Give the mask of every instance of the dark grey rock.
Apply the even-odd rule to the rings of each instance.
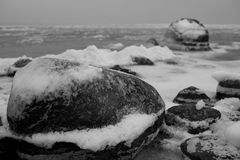
[[[23,144],[18,150],[18,155],[24,159],[48,160],[63,159],[115,159],[131,159],[146,145],[152,141],[158,132],[163,122],[164,114],[164,103],[161,97],[155,89],[150,85],[134,76],[119,72],[109,69],[83,65],[75,62],[64,60],[48,58],[40,58],[29,64],[16,74],[10,96],[7,112],[7,117],[9,124],[10,131],[17,136],[29,136],[40,133],[59,132],[63,132],[86,129],[95,129],[110,125],[114,125],[120,122],[124,116],[135,113],[150,114],[154,114],[163,111],[156,120],[154,124],[148,128],[137,138],[133,140],[130,147],[125,145],[125,142],[121,142],[115,146],[107,147],[102,151],[95,152],[79,148],[72,144],[61,143],[54,147],[49,149],[38,147],[32,144]],[[49,84],[50,87],[54,83],[59,84],[49,91],[47,87],[37,94],[30,94],[35,92],[34,87],[27,88],[27,93],[21,92],[21,84],[15,84],[18,82],[17,78],[21,77],[21,81],[32,76],[33,71],[35,73],[33,79],[41,78],[42,76],[61,75],[61,79],[54,79],[55,81]],[[81,76],[87,75],[86,79],[79,79],[68,73],[74,69]],[[97,76],[91,77],[89,80],[88,68],[97,72]],[[69,78],[66,82],[61,80],[66,76]],[[40,67],[41,74],[38,73]]]
[[[181,127],[186,129],[189,133],[193,134],[197,134],[204,131],[208,130],[211,124],[215,123],[217,120],[221,118],[221,114],[218,110],[211,108],[205,108],[205,107],[199,110],[197,110],[195,105],[193,104],[185,104],[183,105],[173,106],[166,111],[165,120],[166,124],[171,126],[172,125],[177,127]]]
[[[233,97],[238,98],[240,98],[240,80],[233,80],[229,79],[229,80],[220,81],[218,84],[216,96],[216,99],[233,98]]]
[[[240,153],[238,149],[237,149],[233,146],[228,144],[224,141],[219,138],[219,137],[212,135],[207,135],[205,136],[200,136],[191,138],[186,140],[181,144],[181,148],[182,152],[192,160],[239,160],[240,158]]]
[[[2,137],[4,138],[0,138],[0,159],[3,160],[17,160],[19,159],[17,154],[16,151],[19,146],[20,142],[21,141],[8,137]]]
[[[203,100],[205,102],[209,102],[210,100],[210,99],[203,91],[196,87],[192,86],[189,87],[184,89],[180,91],[174,99],[173,102],[175,103],[182,104],[186,104],[191,103],[196,104],[199,100]]]

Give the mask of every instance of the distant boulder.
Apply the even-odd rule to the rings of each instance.
[[[209,33],[208,31],[203,24],[202,24],[197,20],[189,18],[183,18],[171,23],[169,27],[164,35],[164,38],[163,43],[171,49],[175,50],[192,51],[203,51],[210,50],[209,43]]]
[[[165,120],[166,124],[172,126],[180,127],[186,129],[189,133],[193,134],[197,134],[202,132],[208,130],[211,124],[215,123],[221,117],[221,113],[217,110],[212,108],[207,107],[197,108],[199,107],[193,104],[185,104],[183,105],[173,106],[166,111]]]
[[[3,160],[17,160],[19,159],[17,153],[17,149],[19,145],[20,142],[17,140],[10,137],[1,137],[0,140],[0,159]]]
[[[196,104],[198,101],[203,100],[205,102],[209,102],[210,100],[210,99],[203,91],[196,87],[192,86],[189,87],[184,89],[180,91],[174,99],[173,101],[174,103],[183,104],[191,103]]]
[[[213,78],[217,80],[218,82],[217,90],[216,93],[216,97],[217,99],[221,99],[233,97],[240,98],[240,74],[236,73],[218,72],[213,74]]]

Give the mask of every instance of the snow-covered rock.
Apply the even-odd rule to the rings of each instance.
[[[218,82],[216,97],[217,99],[221,99],[225,98],[234,97],[240,98],[240,73],[232,73],[220,71],[221,72],[217,72],[212,75],[214,79],[216,79]]]
[[[142,147],[153,139],[161,126],[163,119],[164,107],[164,103],[157,91],[150,85],[134,76],[111,70],[87,65],[76,62],[65,60],[49,58],[39,58],[34,60],[22,69],[17,72],[14,79],[7,110],[7,117],[10,129],[12,133],[37,146],[43,150],[44,146],[50,148],[57,142],[66,142],[75,144],[79,147],[79,151],[75,154],[82,154],[82,150],[85,150],[86,157],[93,155],[100,156],[104,155],[120,157],[124,154],[128,154],[133,157]],[[30,151],[25,150],[22,158],[28,159]],[[44,154],[50,151],[46,149]]]
[[[191,103],[196,104],[198,101],[203,100],[205,102],[209,102],[210,100],[210,98],[203,92],[205,91],[200,90],[200,89],[193,86],[189,86],[191,87],[188,87],[180,91],[174,99],[173,101],[174,103],[185,104]]]
[[[215,109],[211,108],[206,108],[204,107],[200,109],[197,108],[195,104],[185,104],[183,105],[173,106],[166,111],[165,120],[166,124],[170,126],[173,126],[180,127],[187,130],[189,133],[193,134],[197,134],[204,131],[208,130],[211,124],[215,123],[221,117],[221,113]]]
[[[209,34],[207,29],[197,20],[189,18],[183,18],[171,23],[169,27],[164,36],[164,44],[170,48],[174,50],[183,50],[187,51],[198,50],[210,50],[209,43]]]
[[[192,160],[239,160],[240,158],[240,153],[238,149],[230,144],[222,140],[217,136],[211,135],[207,135],[203,136],[200,136],[191,138],[186,140],[181,144],[181,148],[182,152]]]

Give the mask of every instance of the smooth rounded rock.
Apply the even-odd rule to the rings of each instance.
[[[189,18],[182,18],[172,23],[171,23],[164,36],[164,43],[171,49],[176,50],[193,51],[210,50],[209,43],[209,33],[207,29],[198,20]]]
[[[204,136],[194,137],[186,140],[181,144],[181,148],[182,152],[192,160],[239,160],[240,158],[240,153],[238,149],[222,140],[216,136],[212,135],[208,135]]]
[[[173,102],[175,103],[182,104],[186,104],[191,103],[196,104],[198,101],[203,100],[205,102],[209,102],[210,100],[210,99],[203,91],[196,87],[192,86],[191,86],[189,87],[188,87],[180,91],[174,99]]]
[[[217,110],[212,108],[205,108],[205,107],[198,110],[194,104],[184,104],[186,105],[182,105],[174,106],[170,108],[166,111],[165,120],[166,124],[169,125],[179,127],[186,129],[189,133],[193,134],[197,134],[204,131],[208,130],[211,124],[216,122],[221,117],[221,113]]]
[[[216,94],[216,98],[219,99],[229,98],[233,97],[240,98],[240,74],[238,73],[221,72],[217,72],[212,75],[214,79],[218,81],[218,84]]]

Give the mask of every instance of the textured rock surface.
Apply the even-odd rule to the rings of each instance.
[[[209,102],[210,100],[210,98],[201,90],[200,89],[193,86],[191,86],[189,87],[184,89],[180,91],[176,97],[174,98],[173,102],[175,103],[184,104],[188,103],[192,103],[196,104],[199,100],[203,100],[205,102]]]
[[[36,74],[26,73],[30,71],[24,68],[15,78],[13,84],[8,106],[7,115],[11,130],[16,133],[23,134],[42,133],[52,131],[67,131],[75,129],[93,128],[105,126],[111,124],[115,124],[121,120],[123,116],[135,112],[151,114],[152,113],[157,113],[164,106],[162,99],[154,88],[143,81],[135,77],[110,70],[99,68],[86,66],[82,67],[79,63],[54,59],[39,59],[27,67],[41,67],[47,74],[43,76],[53,76],[53,74],[60,75],[60,79],[53,78],[48,82],[55,81],[56,86],[51,89],[47,89],[53,84],[47,84],[46,88],[35,95],[28,95],[32,92],[39,92],[31,88],[21,88],[23,84],[16,82],[19,80],[26,80],[30,77],[36,76],[37,81],[41,79],[43,75],[39,75],[36,70],[30,70]],[[95,77],[91,77],[91,79],[83,80],[73,74],[67,72],[73,68],[75,68],[77,74],[78,72],[80,76],[86,74],[82,69],[89,69],[100,74]],[[66,77],[67,81],[61,81]],[[23,77],[25,74],[28,76]],[[29,91],[27,93],[23,91]]]
[[[197,134],[204,131],[208,130],[210,125],[215,122],[221,117],[221,113],[219,111],[212,108],[203,108],[199,110],[198,110],[194,104],[184,104],[186,105],[182,105],[174,106],[170,108],[166,111],[165,120],[166,124],[169,125],[173,125],[179,127],[186,128],[190,134]]]
[[[9,127],[12,133],[29,137],[41,134],[44,136],[51,132],[51,134],[60,133],[66,134],[70,132],[79,131],[92,130],[96,131],[108,126],[111,128],[118,126],[127,115],[133,115],[137,114],[150,116],[151,120],[147,128],[140,132],[130,142],[128,139],[108,145],[101,149],[84,149],[77,143],[79,148],[71,147],[76,144],[71,142],[70,149],[66,143],[59,149],[52,148],[48,149],[39,147],[31,147],[23,145],[18,152],[21,157],[25,159],[79,159],[80,156],[83,159],[132,159],[142,148],[145,145],[152,141],[158,132],[162,124],[164,115],[164,102],[156,90],[150,85],[134,76],[104,68],[83,65],[75,62],[64,60],[48,58],[40,58],[35,60],[19,71],[15,75],[7,109],[7,118],[9,123]],[[65,144],[67,145],[67,151],[65,148]],[[82,146],[87,146],[83,143]]]
[[[216,96],[217,99],[221,99],[233,97],[240,98],[240,74],[236,72],[237,73],[232,72],[228,72],[218,71],[220,72],[216,72],[211,76],[217,81],[218,81],[217,91]]]
[[[199,50],[210,50],[209,43],[209,34],[207,29],[198,21],[194,19],[188,18],[182,18],[170,24],[170,25],[164,36],[165,37],[164,41],[167,46],[171,49],[176,50],[192,51]]]
[[[240,158],[240,154],[239,150],[223,141],[216,136],[210,135],[206,135],[208,136],[203,136],[195,137],[188,139],[181,144],[181,148],[182,152],[186,155],[192,160],[239,160]]]

